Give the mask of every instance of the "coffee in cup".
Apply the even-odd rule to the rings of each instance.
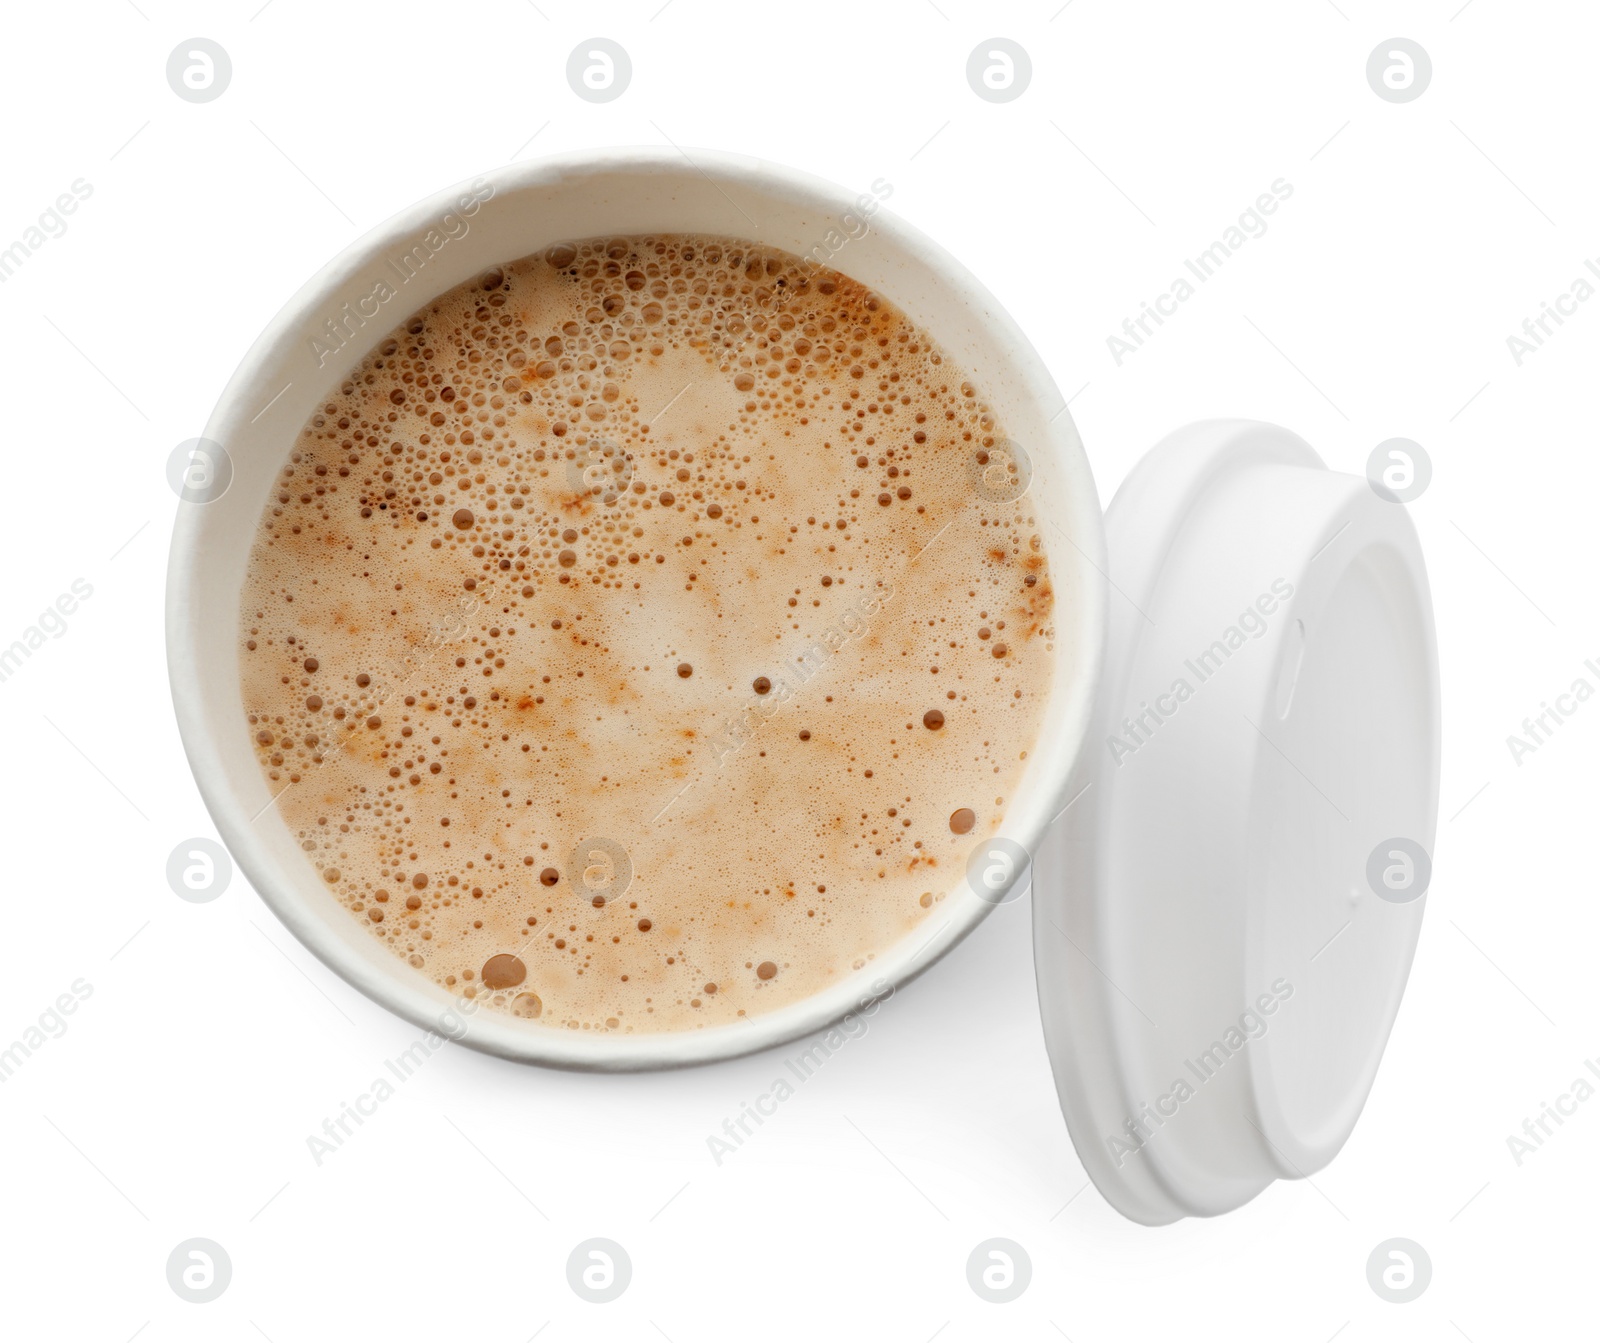
[[[578,241],[499,266],[433,300],[378,343],[304,424],[262,514],[240,603],[242,695],[257,756],[281,814],[325,888],[417,975],[544,1026],[605,1032],[678,1032],[753,1017],[825,990],[914,932],[963,877],[969,853],[1000,827],[1040,728],[1055,655],[1051,575],[1020,452],[973,380],[895,306],[839,272],[771,247],[724,237],[662,234]]]

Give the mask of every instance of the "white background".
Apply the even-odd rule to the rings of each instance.
[[[1599,1096],[1518,1167],[1505,1141],[1600,1053],[1594,848],[1598,703],[1517,766],[1505,739],[1597,657],[1594,386],[1600,303],[1589,303],[1519,368],[1505,340],[1600,255],[1593,7],[1484,1],[1263,0],[1225,5],[896,0],[852,5],[458,0],[450,4],[86,0],[7,7],[0,103],[6,126],[0,248],[81,176],[93,196],[0,287],[8,482],[0,645],[81,577],[94,594],[0,690],[6,844],[0,1047],[17,1037],[80,977],[93,996],[0,1087],[0,1333],[19,1339],[815,1339],[1459,1339],[1475,1343],[1592,1331]],[[240,876],[214,904],[180,903],[163,877],[173,847],[211,832],[174,732],[162,648],[168,451],[199,432],[228,375],[274,310],[335,251],[417,197],[518,156],[664,140],[762,154],[862,190],[887,177],[894,209],[962,257],[1031,335],[1071,403],[1105,500],[1148,445],[1189,419],[1245,414],[1294,427],[1337,469],[1359,472],[1377,442],[1401,434],[1425,444],[1436,476],[1413,507],[1435,585],[1446,732],[1434,885],[1410,987],[1368,1107],[1346,1151],[1312,1182],[1279,1183],[1235,1214],[1151,1231],[1121,1219],[1086,1182],[1056,1105],[1035,1006],[1027,901],[1002,907],[963,947],[895,999],[731,1160],[714,1166],[704,1139],[779,1075],[785,1051],[675,1075],[602,1078],[532,1070],[448,1047],[319,1169],[305,1140],[418,1035],[325,971],[266,911]],[[1295,192],[1274,218],[1146,347],[1117,367],[1105,340],[1280,176]],[[633,57],[632,87],[606,106],[580,101],[563,77],[568,52],[595,34],[620,40]],[[1364,79],[1368,52],[1396,34],[1422,42],[1435,65],[1431,88],[1407,106],[1380,101]],[[566,1255],[590,1235],[625,1245],[635,1276],[617,1303],[591,1306],[567,1288]],[[1033,85],[1009,105],[982,102],[965,83],[967,53],[999,34],[1031,52]],[[966,1284],[966,1255],[991,1235],[1025,1245],[1035,1277],[1014,1304],[986,1304]],[[179,100],[163,74],[170,50],[198,34],[232,54],[232,86],[204,106]],[[167,1253],[193,1235],[226,1247],[234,1279],[214,1304],[180,1301],[165,1281]],[[1368,1252],[1394,1235],[1426,1247],[1435,1277],[1414,1304],[1385,1303],[1366,1283]]]

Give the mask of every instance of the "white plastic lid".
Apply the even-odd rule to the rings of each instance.
[[[1243,1204],[1276,1178],[1306,1176],[1328,1163],[1349,1136],[1370,1089],[1404,989],[1420,927],[1437,815],[1439,738],[1437,654],[1428,584],[1417,538],[1403,505],[1380,497],[1364,478],[1330,472],[1305,442],[1270,424],[1218,420],[1181,429],[1150,452],[1120,489],[1107,514],[1111,617],[1102,692],[1071,795],[1034,862],[1035,955],[1046,1039],[1070,1133],[1091,1178],[1114,1207],[1144,1224],[1219,1213]]]

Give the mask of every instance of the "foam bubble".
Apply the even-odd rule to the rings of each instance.
[[[322,886],[419,974],[546,1028],[627,1031],[689,1029],[755,1015],[818,992],[908,934],[961,878],[972,839],[997,829],[1037,731],[1053,661],[1052,586],[1032,502],[976,488],[1005,433],[979,389],[901,312],[850,279],[782,252],[727,238],[669,235],[582,240],[494,268],[403,321],[324,402],[302,430],[263,513],[241,601],[240,657],[249,731],[263,769]]]

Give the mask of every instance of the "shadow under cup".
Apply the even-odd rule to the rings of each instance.
[[[630,1070],[705,1062],[759,1050],[814,1031],[891,992],[941,957],[993,907],[961,878],[924,922],[865,967],[813,996],[736,1024],[676,1032],[617,1034],[578,1031],[475,1008],[413,970],[369,934],[319,880],[278,812],[252,747],[241,695],[238,628],[240,594],[263,507],[299,431],[315,409],[382,337],[414,311],[491,266],[540,252],[557,243],[609,234],[696,233],[748,239],[824,263],[880,293],[928,333],[970,374],[1029,460],[1028,492],[1039,518],[1055,589],[1056,659],[1043,724],[1001,834],[1031,854],[1067,801],[1066,784],[1089,720],[1104,638],[1104,538],[1095,486],[1062,396],[1013,320],[952,256],[878,206],[878,194],[858,194],[762,161],[695,151],[631,150],[548,159],[496,170],[415,205],[360,239],[307,283],[267,326],[228,384],[204,432],[216,469],[181,493],[169,562],[166,640],[176,715],[192,770],[220,834],[260,895],[302,943],[364,994],[417,1025],[506,1058],[572,1068]]]

